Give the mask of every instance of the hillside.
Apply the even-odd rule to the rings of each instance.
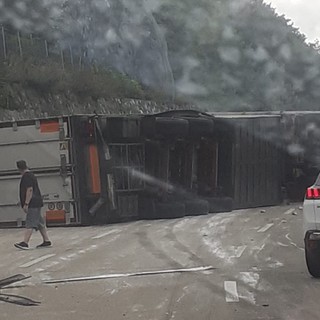
[[[170,60],[176,82],[177,91],[183,95],[188,95],[202,105],[217,110],[273,110],[318,109],[320,94],[320,59],[319,50],[313,46],[307,45],[303,36],[282,16],[278,16],[272,8],[261,0],[250,1],[246,0],[239,1],[229,0],[220,1],[200,0],[196,3],[191,0],[163,0],[159,6],[154,7],[156,20],[164,31],[167,40]]]
[[[317,110],[320,96],[320,56],[318,47],[306,44],[305,37],[285,18],[277,15],[273,9],[261,0],[200,0],[196,2],[192,0],[97,0],[93,1],[77,0],[33,0],[27,8],[22,0],[0,1],[6,4],[0,14],[0,22],[12,26],[13,30],[22,32],[22,48],[28,48],[28,35],[37,33],[42,41],[46,40],[52,52],[43,60],[38,52],[19,54],[19,50],[0,66],[0,103],[7,108],[17,108],[17,95],[32,96],[36,99],[54,95],[75,99],[82,105],[88,100],[123,98],[146,100],[172,101],[176,96],[180,100],[196,104],[205,109],[216,110]],[[17,48],[17,41],[13,32],[11,41]],[[78,68],[79,62],[86,67]],[[61,67],[61,54],[64,59]]]

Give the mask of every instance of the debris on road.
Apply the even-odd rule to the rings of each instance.
[[[23,306],[37,306],[41,303],[40,302],[21,296],[17,295],[7,294],[0,293],[0,301]],[[0,280],[0,290],[14,283],[22,281],[31,278],[31,276],[25,276],[21,274],[16,274],[18,275],[11,276],[11,277]]]
[[[4,294],[0,294],[0,301],[23,306],[37,306],[42,303],[41,302],[33,300],[29,298],[23,297],[18,295]]]
[[[260,213],[266,213],[266,210],[262,209],[264,210],[260,210]]]
[[[21,274],[16,274],[18,275],[11,276],[11,277],[0,280],[0,289],[4,288],[5,287],[14,283],[18,282],[31,278],[31,276],[25,276]]]
[[[211,266],[207,266],[203,267],[185,268],[178,269],[160,270],[129,273],[115,274],[110,274],[95,276],[89,276],[70,278],[61,279],[53,280],[45,280],[44,283],[49,284],[65,283],[72,282],[90,281],[97,280],[109,279],[129,277],[140,276],[145,276],[163,274],[181,273],[194,272],[199,272],[211,270],[217,269]]]
[[[291,208],[284,212],[285,215],[289,215],[294,213],[292,212],[295,212],[296,209],[295,208]]]

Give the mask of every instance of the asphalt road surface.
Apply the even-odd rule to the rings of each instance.
[[[0,278],[22,273],[33,276],[14,288],[5,289],[0,293],[22,295],[42,302],[39,307],[24,307],[4,302],[0,303],[0,319],[46,320],[83,319],[98,320],[102,319],[189,320],[216,319],[220,320],[229,319],[253,320],[264,319],[309,320],[320,318],[320,282],[310,277],[305,267],[302,228],[302,213],[297,206],[236,211],[232,213],[186,218],[177,220],[145,221],[101,227],[71,228],[53,228],[49,230],[54,246],[49,249],[37,249],[26,251],[19,251],[12,246],[15,241],[21,240],[22,229],[0,230]],[[74,283],[45,284],[49,279],[118,274],[118,278]],[[194,272],[161,274],[161,270],[171,270],[212,265],[215,270]],[[157,270],[160,274],[123,277],[122,273],[134,273]],[[39,234],[35,234],[31,245],[35,246],[40,240]]]

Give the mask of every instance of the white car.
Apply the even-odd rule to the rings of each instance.
[[[309,272],[312,276],[316,278],[320,278],[320,174],[315,184],[307,189],[303,206],[304,230],[305,253],[306,261]]]

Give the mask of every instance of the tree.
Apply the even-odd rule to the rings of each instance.
[[[182,84],[176,88],[181,94],[185,94],[192,85],[199,90],[199,94],[189,89],[189,97],[209,108],[219,108],[236,110],[247,109],[255,110],[314,109],[318,107],[319,92],[320,58],[316,44],[311,47],[306,44],[306,37],[283,16],[279,16],[271,6],[266,4],[261,0],[252,1],[246,0],[241,1],[229,0],[222,1],[214,0],[203,0],[197,3],[187,0],[163,0],[163,5],[158,8],[155,16],[159,24],[165,31],[168,43],[170,60],[172,65],[176,82]],[[186,82],[186,71],[190,72]]]

